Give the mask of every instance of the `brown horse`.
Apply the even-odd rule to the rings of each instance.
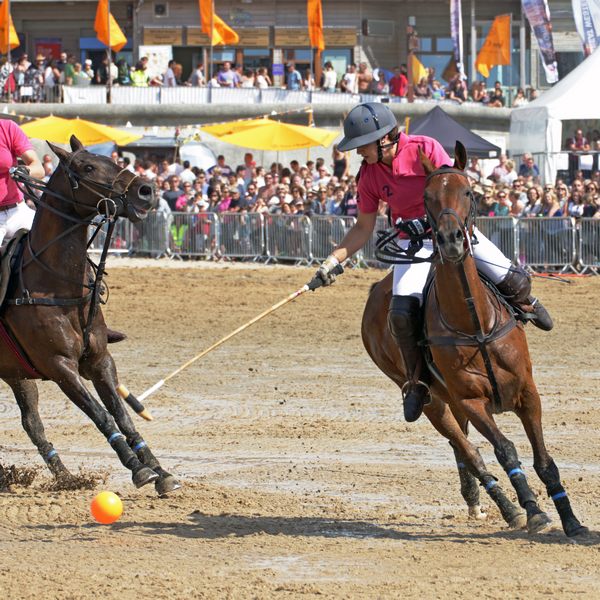
[[[472,514],[476,514],[479,501],[478,480],[498,506],[505,520],[513,527],[524,526],[523,514],[506,497],[494,476],[490,474],[477,450],[467,439],[467,428],[469,421],[493,445],[496,457],[506,472],[525,511],[528,531],[533,534],[546,528],[551,520],[540,508],[522,469],[514,444],[501,433],[493,418],[494,413],[512,410],[520,418],[533,449],[535,471],[543,482],[559,513],[564,531],[570,537],[588,533],[573,513],[556,465],[545,447],[541,421],[541,402],[532,375],[532,370],[524,328],[497,297],[480,279],[470,248],[476,241],[473,237],[473,198],[464,169],[467,158],[465,148],[457,141],[454,167],[436,169],[423,154],[421,160],[428,177],[425,192],[425,205],[436,247],[433,281],[424,312],[425,338],[440,378],[431,386],[432,400],[425,408],[425,413],[436,429],[449,440],[455,451],[461,480],[461,490]],[[406,381],[400,354],[388,330],[386,315],[391,295],[391,274],[372,288],[363,317],[362,335],[366,349],[379,368],[401,387]]]
[[[139,487],[154,481],[159,495],[180,487],[174,477],[164,470],[134,426],[130,416],[117,392],[118,382],[115,364],[107,348],[107,328],[100,310],[92,310],[94,294],[99,293],[99,284],[90,286],[90,273],[87,256],[88,228],[99,215],[112,223],[120,216],[135,222],[143,219],[156,204],[153,188],[148,182],[119,167],[110,159],[87,152],[74,135],[71,139],[72,153],[51,145],[59,160],[58,166],[37,202],[38,207],[32,228],[25,239],[22,253],[13,272],[1,316],[3,325],[16,344],[0,340],[0,376],[12,388],[20,409],[24,428],[55,477],[61,480],[71,478],[57,452],[47,440],[38,410],[38,394],[35,378],[44,378],[54,381],[76,406],[87,415],[106,438],[124,466],[132,472],[133,483]],[[34,189],[40,185],[18,173],[15,178],[26,188]],[[91,380],[106,409],[87,390],[83,379]],[[14,345],[23,352],[15,352]]]

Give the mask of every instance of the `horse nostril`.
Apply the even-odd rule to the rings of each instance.
[[[462,240],[463,238],[463,234],[462,230],[457,230],[456,235],[456,239],[458,240]]]
[[[147,198],[152,196],[153,192],[152,187],[148,185],[141,185],[138,190],[138,194],[139,198]]]

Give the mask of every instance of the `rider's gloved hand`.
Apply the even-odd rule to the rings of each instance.
[[[308,285],[310,289],[315,289],[322,286],[328,286],[335,282],[337,275],[342,274],[343,272],[343,268],[338,259],[334,255],[330,255],[320,266],[314,277]]]
[[[19,166],[9,168],[9,174],[12,179],[25,178],[30,177],[30,172],[28,167],[24,165],[17,165]]]
[[[399,231],[406,234],[410,239],[417,239],[423,237],[430,227],[425,218],[408,220],[403,220],[399,217],[396,221],[395,226]]]

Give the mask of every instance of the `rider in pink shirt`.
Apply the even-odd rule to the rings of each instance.
[[[39,158],[26,135],[18,125],[9,119],[0,119],[0,244],[11,237],[21,228],[30,229],[32,224],[35,212],[23,202],[23,196],[16,184],[10,176],[9,172],[10,168],[17,166],[17,159],[21,159],[24,165],[33,177],[40,178],[44,177],[44,169]]]
[[[371,238],[375,227],[379,202],[384,201],[389,205],[394,221],[399,218],[405,221],[423,219],[425,212],[423,196],[426,182],[419,151],[423,151],[437,168],[454,163],[436,140],[425,136],[410,136],[400,132],[394,115],[385,103],[364,103],[353,108],[344,121],[344,137],[337,147],[342,151],[356,149],[363,161],[358,178],[358,215],[356,223],[348,232],[338,246],[319,268],[316,275],[327,286],[335,281],[335,268],[365,245]],[[429,400],[429,387],[431,377],[418,342],[421,336],[421,307],[423,292],[430,270],[429,261],[405,264],[394,264],[392,296],[388,314],[388,326],[403,358],[407,380],[403,390],[404,413],[406,421],[415,421],[421,415],[424,404]],[[533,312],[533,324],[548,331],[554,325],[543,305],[530,295],[531,283],[528,275],[522,268],[512,266],[509,259],[475,227],[474,232],[478,243],[472,245],[473,255],[479,270],[487,276],[508,300],[526,312]],[[414,256],[421,258],[429,258],[433,251],[433,240],[424,238],[423,246]],[[409,239],[398,239],[397,243],[406,250],[409,244]]]

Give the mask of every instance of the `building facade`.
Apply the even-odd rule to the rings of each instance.
[[[210,47],[208,37],[201,32],[198,0],[111,0],[111,11],[128,38],[128,45],[118,54],[132,65],[149,46],[166,47],[174,59],[182,65],[184,80],[197,63],[202,63],[207,73],[227,60],[253,69],[264,65],[277,80],[284,63],[294,62],[299,71],[312,67],[318,79],[321,65],[330,60],[339,74],[344,73],[348,64],[366,62],[373,68],[378,67],[390,70],[407,60],[409,40],[407,29],[411,24],[417,34],[416,54],[425,67],[434,67],[440,80],[452,55],[448,0],[322,0],[326,48],[320,57],[310,48],[305,2],[286,0],[215,0],[215,12],[239,33],[240,41],[235,47]],[[31,56],[38,53],[56,56],[62,49],[73,53],[82,61],[88,57],[98,64],[105,48],[96,38],[93,27],[97,1],[93,0],[62,1],[48,0],[11,0],[11,11],[22,45],[13,51],[16,56],[24,50]],[[495,16],[508,13],[512,14],[512,65],[493,69],[487,82],[491,85],[496,80],[509,87],[528,86],[544,88],[546,84],[535,39],[521,14],[521,0],[462,0],[464,62],[469,80],[473,80],[474,58],[486,35]],[[550,1],[555,49],[558,54],[559,73],[563,76],[583,60],[580,40],[575,30],[571,1]]]

